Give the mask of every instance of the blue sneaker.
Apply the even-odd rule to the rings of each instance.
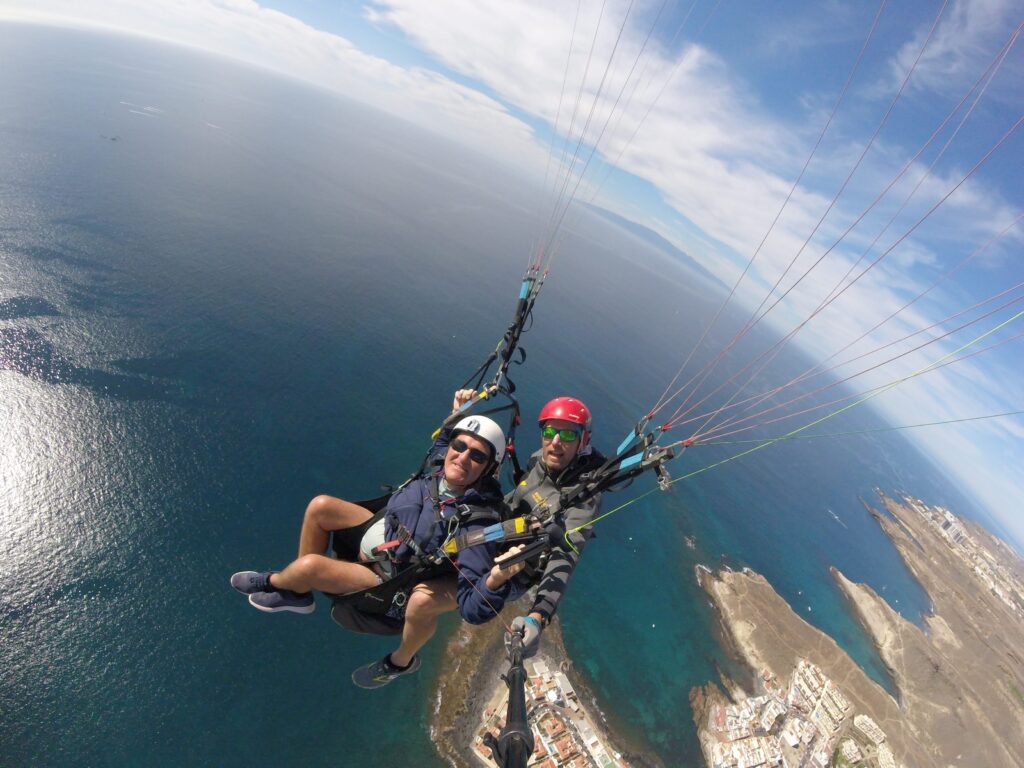
[[[308,614],[314,612],[316,605],[312,592],[298,593],[288,590],[278,590],[274,591],[262,591],[249,594],[249,602],[254,608],[266,612],[273,612],[288,611],[303,614]]]
[[[260,572],[254,571],[243,571],[235,573],[231,576],[230,583],[233,588],[242,593],[248,595],[253,593],[270,591],[272,588],[269,582],[270,576],[275,572],[271,571]]]
[[[352,677],[353,682],[356,686],[366,689],[372,689],[385,686],[398,677],[416,672],[422,666],[418,655],[414,656],[408,667],[400,669],[390,663],[390,654],[382,659],[359,668],[353,672]]]

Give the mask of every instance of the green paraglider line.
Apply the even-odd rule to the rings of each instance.
[[[803,432],[893,389],[903,383],[939,366],[945,361],[983,340],[1023,316],[1024,309],[975,338],[924,367],[852,403],[781,436],[763,441],[744,451],[671,480],[667,485],[673,485],[684,480],[691,478],[748,455],[781,441],[795,438]],[[624,503],[584,525],[567,531],[564,538],[569,547],[576,551],[569,538],[571,534],[593,525],[660,490],[659,486]],[[684,441],[680,444],[702,444],[698,441]]]
[[[777,438],[777,440],[809,439],[833,438],[925,427],[958,423],[977,421],[1024,414],[1024,410],[1020,410],[988,415],[916,424],[832,433],[822,433],[810,435],[801,435]],[[770,439],[763,440],[711,441],[696,443],[703,446],[722,445],[753,444],[766,442]]]

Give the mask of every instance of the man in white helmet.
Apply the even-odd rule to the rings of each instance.
[[[548,558],[541,569],[538,563],[518,563],[505,571],[505,579],[512,579],[509,599],[515,600],[531,587],[537,587],[529,612],[514,619],[510,625],[512,630],[522,633],[524,659],[537,653],[542,632],[551,620],[566,591],[583,549],[593,534],[589,524],[600,514],[601,494],[595,494],[566,508],[561,507],[560,499],[563,493],[575,489],[585,476],[602,465],[605,458],[590,446],[592,419],[589,408],[577,398],[562,396],[547,402],[538,415],[538,425],[541,431],[541,447],[531,458],[525,474],[506,498],[508,516],[532,514],[542,518],[555,509],[559,516],[546,527],[546,534],[551,545]],[[415,620],[421,615],[436,616],[455,607],[449,597],[426,593],[405,614]],[[460,390],[455,393],[453,407],[457,408],[477,396],[475,390]],[[513,547],[508,554],[516,553],[519,547]]]
[[[315,497],[307,507],[300,534],[298,558],[279,572],[242,571],[231,576],[231,586],[248,596],[250,604],[261,611],[311,613],[316,608],[312,590],[339,595],[373,587],[401,573],[419,552],[435,552],[457,521],[470,521],[461,533],[500,520],[502,493],[494,474],[505,453],[505,436],[499,425],[485,416],[468,416],[443,433],[431,450],[437,466],[396,491],[387,502],[386,514],[375,516],[370,510],[342,499],[324,495]],[[439,613],[457,608],[466,622],[481,624],[495,617],[510,594],[510,575],[494,565],[495,545],[487,544],[460,551],[457,566],[445,561],[410,592],[404,615],[392,617],[400,627],[403,641],[397,651],[355,671],[353,681],[362,687],[378,687],[420,668],[417,652],[434,634]],[[357,534],[361,539],[359,559],[355,562],[335,559],[325,555],[333,530]],[[390,541],[382,556],[380,547]]]

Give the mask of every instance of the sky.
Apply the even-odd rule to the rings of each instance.
[[[1024,44],[1015,36],[1024,20],[1024,0],[903,0],[896,2],[681,0],[374,0],[339,3],[328,0],[35,0],[31,3],[0,0],[0,19],[96,27],[143,35],[220,54],[339,92],[450,138],[551,189],[538,204],[538,227],[569,200],[599,205],[651,229],[701,264],[735,294],[730,309],[768,325],[808,353],[845,376],[875,367],[850,382],[859,391],[877,391],[871,402],[893,425],[921,424],[1024,410],[1024,280],[1024,184],[1024,127]],[[1020,548],[1024,542],[1024,415],[907,430],[912,438],[996,517]],[[572,209],[549,239],[552,253],[578,218]],[[756,379],[737,396],[739,400],[780,384]],[[783,432],[816,418],[806,415],[778,425]],[[840,289],[822,312],[810,314]]]

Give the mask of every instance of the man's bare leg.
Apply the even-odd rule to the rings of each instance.
[[[457,609],[456,592],[456,579],[452,577],[443,577],[418,584],[410,595],[406,611],[401,646],[390,654],[390,662],[397,667],[408,667],[415,655],[431,638],[436,631],[438,617],[443,613]]]
[[[308,503],[300,532],[298,558],[308,555],[323,555],[327,548],[331,531],[355,527],[364,523],[374,516],[370,511],[356,504],[329,495],[318,495]]]
[[[318,554],[307,554],[294,561],[279,573],[271,574],[270,583],[274,588],[288,590],[299,593],[304,593],[314,589],[330,593],[345,593],[375,586],[379,583],[376,575],[369,568],[360,564],[337,560]]]

